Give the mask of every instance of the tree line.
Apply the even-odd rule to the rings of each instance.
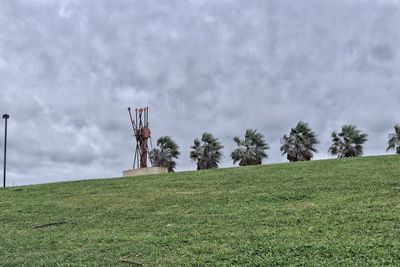
[[[310,127],[307,123],[301,121],[292,129],[289,134],[282,137],[280,150],[289,162],[306,161],[311,160],[318,151],[317,146],[320,143],[315,132]],[[262,164],[262,160],[268,158],[267,150],[271,149],[266,141],[264,135],[253,129],[247,129],[243,138],[236,136],[233,139],[237,147],[230,155],[234,164],[241,166],[258,165]],[[340,158],[349,157],[358,157],[363,155],[363,144],[368,141],[368,135],[357,129],[357,125],[343,125],[340,132],[333,131],[331,135],[332,144],[327,152]],[[223,146],[220,141],[211,134],[206,132],[202,134],[201,139],[196,138],[191,147],[190,158],[197,163],[197,170],[218,168],[222,155]],[[166,167],[170,172],[174,172],[176,165],[176,159],[180,157],[179,147],[175,141],[169,136],[163,136],[157,140],[156,147],[150,153],[150,158],[154,166]],[[394,126],[395,132],[388,136],[387,151],[394,150],[400,155],[400,123]]]

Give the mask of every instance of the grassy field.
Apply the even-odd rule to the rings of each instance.
[[[349,266],[400,265],[400,156],[371,157],[257,166],[129,178],[82,181],[0,189],[0,266],[230,266],[283,266],[292,265],[323,266]],[[37,228],[33,226],[65,220],[65,224]]]

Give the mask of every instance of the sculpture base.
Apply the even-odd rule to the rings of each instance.
[[[132,169],[123,171],[123,177],[130,177],[137,176],[148,175],[164,173],[168,173],[168,168],[164,167],[147,167],[149,168]]]

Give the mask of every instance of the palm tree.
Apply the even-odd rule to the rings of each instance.
[[[230,154],[234,164],[239,162],[239,166],[258,165],[262,164],[262,158],[268,158],[268,156],[264,150],[270,149],[269,145],[265,142],[263,134],[257,132],[257,130],[249,129],[246,131],[244,139],[242,140],[238,137],[232,138],[237,145],[239,147]]]
[[[390,149],[396,150],[396,153],[399,154],[400,154],[400,124],[394,125],[395,133],[389,135],[389,137],[387,151],[392,150]]]
[[[355,157],[363,155],[363,145],[367,140],[368,134],[363,133],[359,130],[357,130],[355,125],[343,125],[340,134],[333,131],[331,136],[333,144],[331,146],[328,151],[330,154],[339,156],[337,158],[350,157]]]
[[[284,135],[281,141],[282,146],[281,147],[282,155],[287,155],[287,159],[291,162],[312,160],[313,154],[317,152],[317,144],[319,144],[316,134],[312,130],[307,123],[300,121],[296,126],[296,127],[291,129],[289,136]]]
[[[208,133],[203,133],[202,137],[200,142],[197,138],[194,141],[194,146],[191,147],[192,151],[190,153],[190,158],[195,161],[197,161],[197,170],[216,168],[218,168],[218,164],[222,156],[221,150],[223,147],[216,137],[215,139],[212,134]]]
[[[162,136],[164,137],[160,137],[157,141],[157,144],[158,148],[153,149],[150,153],[150,159],[154,166],[163,167],[167,167],[169,172],[174,172],[174,171],[176,167],[176,163],[175,159],[177,159],[180,154],[178,145],[173,141],[171,137],[167,136]]]

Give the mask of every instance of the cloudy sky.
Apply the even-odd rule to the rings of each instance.
[[[178,170],[195,169],[195,164],[189,160],[189,148],[195,138],[205,131],[211,132],[225,144],[223,166],[232,166],[229,154],[233,147],[232,136],[243,134],[247,128],[254,128],[263,133],[271,147],[266,163],[285,162],[279,150],[281,137],[300,120],[306,121],[317,133],[321,141],[316,159],[327,158],[331,131],[346,123],[357,124],[360,129],[368,133],[370,141],[365,146],[365,155],[385,154],[387,136],[400,120],[400,54],[400,0],[290,0],[145,0],[59,0],[1,0],[0,5],[0,113],[10,113],[9,125],[8,184],[27,184],[86,178],[115,177],[131,166],[133,155],[133,141],[126,107],[150,106],[150,122],[154,140],[162,135],[171,135],[181,147],[182,155],[178,163]]]

